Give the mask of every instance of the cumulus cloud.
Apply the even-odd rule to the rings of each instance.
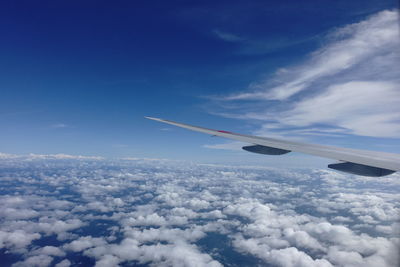
[[[65,259],[55,265],[55,267],[67,267],[71,266],[71,262],[69,260]]]
[[[39,229],[47,234],[57,234],[66,232],[80,227],[84,225],[84,223],[79,219],[69,219],[65,221],[55,219],[51,219],[45,218],[44,219],[39,221],[38,226]]]
[[[34,252],[35,253],[45,255],[61,257],[65,256],[65,252],[60,249],[60,248],[52,246],[45,246]]]
[[[39,215],[35,210],[23,209],[17,209],[9,207],[6,208],[1,210],[0,212],[0,216],[5,217],[9,219],[26,219],[36,217]]]
[[[38,256],[34,256],[30,257],[23,261],[18,262],[14,264],[13,263],[13,267],[25,267],[30,266],[41,267],[45,267],[50,266],[51,262],[52,264],[53,259],[52,257],[45,255],[36,255]]]
[[[96,246],[104,245],[106,243],[104,239],[102,238],[94,238],[90,236],[87,236],[83,237],[78,238],[80,239],[74,240],[70,243],[64,245],[65,250],[69,250],[75,252],[80,252],[89,248]]]
[[[134,239],[126,238],[119,244],[111,245],[102,249],[94,249],[87,251],[87,255],[92,255],[98,259],[95,265],[103,266],[103,261],[110,261],[117,262],[135,260],[142,264],[153,263],[154,266],[212,266],[217,267],[222,265],[213,259],[207,254],[200,252],[196,246],[184,243],[174,244],[175,245],[167,244],[143,245],[139,247],[139,243]]]
[[[89,259],[98,266],[114,266],[128,264],[159,266],[210,266],[235,265],[238,258],[244,257],[243,263],[249,262],[261,265],[292,266],[395,266],[399,261],[398,215],[400,211],[398,191],[400,187],[399,176],[395,174],[381,179],[343,175],[327,170],[281,170],[270,168],[250,166],[224,166],[160,160],[123,160],[119,161],[44,159],[32,162],[6,158],[2,161],[8,179],[1,179],[0,188],[13,188],[17,194],[1,194],[2,210],[10,210],[0,223],[0,247],[15,256],[15,266],[68,266],[79,264],[82,259]],[[27,216],[14,216],[15,210],[23,212]]]
[[[37,233],[28,233],[23,230],[15,230],[17,231],[10,232],[0,231],[0,248],[23,248],[31,244],[32,241],[41,237],[41,235]]]

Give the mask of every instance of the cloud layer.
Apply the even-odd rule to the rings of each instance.
[[[235,167],[231,166],[203,165],[175,161],[135,159],[114,161],[83,159],[59,159],[33,158],[32,160],[4,159],[0,161],[3,170],[0,185],[1,194],[0,255],[4,263],[8,252],[16,257],[8,265],[19,266],[67,266],[81,264],[101,266],[113,266],[130,264],[158,266],[251,266],[258,265],[291,266],[394,266],[398,263],[399,237],[399,178],[396,174],[378,179],[338,174],[327,170],[311,170],[288,171],[250,166]]]

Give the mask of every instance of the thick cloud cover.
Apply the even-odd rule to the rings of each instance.
[[[399,262],[399,201],[400,177],[396,174],[378,179],[347,175],[325,170],[283,170],[259,167],[205,165],[163,160],[150,160],[142,159],[109,161],[98,158],[42,157],[35,155],[23,157],[2,154],[0,189],[1,220],[0,227],[0,260],[3,266],[71,266],[79,265],[116,266],[148,265],[153,266],[373,266],[397,266]]]

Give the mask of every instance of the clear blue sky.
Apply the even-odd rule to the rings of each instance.
[[[385,31],[396,19],[396,1],[379,0],[363,1],[280,1],[3,1],[0,5],[0,93],[0,152],[20,154],[29,153],[59,153],[116,157],[149,157],[214,161],[225,156],[237,162],[245,153],[203,147],[236,146],[225,141],[144,120],[143,116],[155,116],[209,127],[246,133],[287,137],[312,142],[400,153],[398,121],[394,107],[399,101],[398,73],[394,73],[392,62],[384,59],[390,55],[396,59],[395,38]],[[359,96],[354,104],[340,99],[340,95]],[[378,108],[373,104],[378,93],[376,88],[384,88],[380,93],[387,96],[377,102]],[[315,104],[306,99],[315,99]]]

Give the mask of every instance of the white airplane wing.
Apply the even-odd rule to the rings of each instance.
[[[381,152],[369,151],[345,148],[314,144],[310,144],[283,140],[272,138],[254,136],[246,135],[219,130],[215,130],[157,118],[149,117],[145,118],[173,125],[191,130],[244,142],[252,144],[252,145],[242,147],[244,150],[256,153],[271,155],[280,155],[292,152],[299,152],[318,156],[333,159],[340,161],[339,163],[328,164],[328,168],[359,175],[377,177],[388,175],[400,170],[400,154],[396,154]]]

